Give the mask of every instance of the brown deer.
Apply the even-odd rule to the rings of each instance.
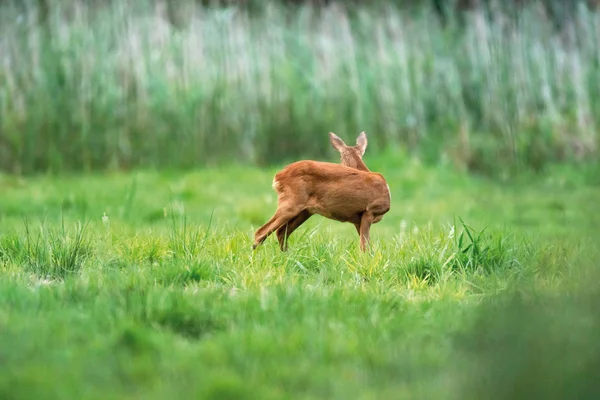
[[[364,252],[370,239],[370,230],[371,224],[379,222],[390,209],[391,198],[388,184],[381,174],[369,171],[362,159],[367,146],[366,134],[362,132],[357,139],[356,146],[347,146],[342,139],[330,132],[330,141],[334,148],[340,152],[342,164],[305,160],[292,163],[276,174],[273,181],[273,186],[278,196],[278,208],[269,221],[255,232],[253,249],[259,246],[271,233],[276,232],[281,251],[287,251],[287,240],[294,231],[315,213],[336,221],[353,223],[360,238],[360,248]]]

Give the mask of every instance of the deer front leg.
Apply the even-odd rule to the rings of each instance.
[[[374,218],[373,214],[369,211],[365,211],[361,217],[360,228],[360,248],[362,252],[366,251],[366,248],[370,241],[370,227],[372,223]]]

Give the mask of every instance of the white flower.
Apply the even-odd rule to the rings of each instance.
[[[103,214],[102,221],[104,225],[107,225],[109,222],[109,218],[106,214],[105,211]]]
[[[454,225],[453,225],[450,230],[449,234],[448,235],[449,239],[452,239],[454,237],[455,233],[455,229]]]

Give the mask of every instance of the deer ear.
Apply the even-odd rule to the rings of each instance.
[[[363,156],[367,147],[367,138],[365,132],[363,132],[365,131],[361,132],[357,138],[356,144],[358,148]]]
[[[334,149],[335,149],[340,152],[346,147],[346,145],[344,141],[332,132],[329,132],[330,141]]]

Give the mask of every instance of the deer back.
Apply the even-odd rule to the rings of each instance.
[[[387,183],[381,174],[363,171],[337,164],[305,160],[290,164],[275,176],[274,185],[282,201],[291,201],[296,204],[300,203],[310,211],[339,220],[346,220],[365,210],[374,202],[389,203],[389,191]]]

